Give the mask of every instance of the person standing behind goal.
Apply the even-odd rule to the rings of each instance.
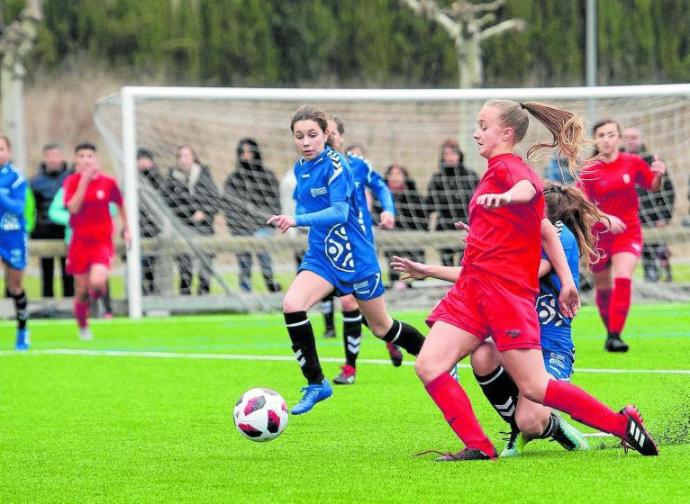
[[[74,310],[81,340],[91,340],[93,336],[88,325],[89,305],[90,299],[95,301],[105,294],[112,259],[115,253],[113,238],[114,229],[109,207],[111,202],[117,205],[122,228],[121,236],[129,247],[130,237],[125,209],[120,189],[115,178],[102,173],[95,145],[88,143],[81,143],[75,147],[75,172],[64,181],[64,203],[71,215],[70,222],[72,233],[67,255],[67,271],[75,276]]]

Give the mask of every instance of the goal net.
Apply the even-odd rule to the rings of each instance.
[[[654,195],[642,194],[641,215],[648,246],[636,276],[636,296],[651,299],[690,299],[690,229],[688,219],[688,177],[690,173],[690,85],[625,87],[476,90],[350,90],[182,88],[130,87],[97,103],[95,119],[124,187],[132,225],[137,224],[133,249],[129,251],[126,271],[130,312],[133,317],[154,309],[241,310],[273,309],[280,306],[280,289],[287,289],[307,240],[299,229],[283,237],[263,224],[272,213],[293,211],[291,169],[297,156],[289,128],[291,114],[302,104],[317,104],[344,121],[346,145],[355,147],[388,182],[395,196],[399,225],[394,231],[376,231],[383,274],[398,296],[421,307],[425,282],[407,290],[388,274],[387,257],[397,252],[429,261],[457,263],[462,246],[461,236],[451,228],[454,220],[464,218],[469,196],[486,167],[472,140],[476,113],[487,98],[546,101],[584,114],[591,124],[602,118],[614,118],[625,128],[638,128],[647,153],[658,155],[669,166],[662,190]],[[541,174],[552,177],[561,176],[557,154],[545,152],[529,162]],[[522,148],[550,137],[546,130],[533,120]],[[454,141],[464,155],[460,165],[453,161]],[[373,214],[380,208],[372,195]]]

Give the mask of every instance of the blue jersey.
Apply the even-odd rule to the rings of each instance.
[[[315,272],[330,282],[343,294],[352,293],[354,284],[373,275],[381,275],[373,243],[359,221],[360,209],[358,199],[355,194],[355,183],[349,166],[342,154],[327,147],[314,160],[299,159],[294,166],[294,171],[297,182],[295,193],[297,211],[296,220],[298,226],[309,225],[308,247],[299,270],[307,270]],[[342,215],[334,209],[342,210]]]
[[[26,201],[27,182],[21,173],[9,162],[0,167],[0,257],[10,266],[15,269],[25,269],[27,250],[26,224],[24,212]]]
[[[351,168],[355,184],[355,191],[360,210],[359,221],[365,228],[370,238],[373,242],[373,220],[368,207],[365,191],[366,187],[370,189],[376,198],[381,204],[383,210],[395,214],[395,205],[390,191],[385,181],[381,175],[373,169],[370,163],[364,158],[356,154],[348,153],[347,158]]]
[[[553,351],[573,356],[574,350],[571,331],[571,319],[562,314],[558,300],[561,283],[556,273],[552,270],[540,279],[540,290],[537,300],[536,307],[539,317],[541,332],[541,344],[544,351]],[[579,248],[575,237],[569,228],[559,221],[555,225],[564,250],[568,265],[572,273],[575,285],[579,285]],[[543,258],[548,259],[546,255],[542,254]]]

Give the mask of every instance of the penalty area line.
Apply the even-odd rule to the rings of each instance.
[[[169,359],[204,360],[257,361],[295,362],[294,356],[278,355],[264,355],[242,354],[162,352],[152,351],[104,350],[74,349],[45,349],[41,350],[15,351],[11,350],[0,351],[0,357],[15,356],[65,355],[70,356],[115,357]],[[690,369],[618,369],[596,368],[575,368],[575,373],[594,374],[651,374],[674,375],[690,375]],[[377,365],[391,365],[390,359],[358,359],[358,363]],[[330,363],[342,363],[342,357],[321,357],[320,361]],[[415,362],[408,360],[403,362],[403,365],[412,366]],[[460,363],[459,368],[470,369],[469,365]]]

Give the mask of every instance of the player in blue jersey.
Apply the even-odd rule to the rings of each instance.
[[[292,414],[302,414],[311,410],[316,403],[333,395],[331,385],[324,377],[317,354],[313,329],[307,315],[307,310],[334,289],[340,295],[353,294],[361,311],[374,335],[403,348],[417,356],[425,339],[418,330],[389,316],[385,304],[381,273],[374,246],[359,218],[360,213],[353,176],[344,156],[327,145],[328,117],[322,109],[306,105],[297,110],[291,121],[291,129],[296,146],[301,156],[295,164],[294,171],[297,182],[295,193],[299,212],[296,216],[274,215],[267,221],[284,232],[295,226],[309,227],[307,248],[297,275],[284,296],[283,305],[285,321],[296,358],[308,383],[298,404],[291,409]]]
[[[27,241],[26,224],[24,212],[26,201],[27,182],[23,176],[14,166],[11,161],[11,145],[9,139],[5,136],[0,136],[0,255],[5,264],[5,281],[7,295],[14,300],[17,327],[15,349],[20,350],[27,350],[29,346],[29,334],[27,328],[28,313],[27,308],[27,297],[22,285],[23,272],[27,263]]]
[[[358,219],[366,231],[370,240],[374,244],[373,221],[368,205],[366,189],[369,189],[380,203],[383,209],[380,220],[379,227],[383,229],[392,229],[395,224],[395,207],[391,193],[383,177],[373,169],[369,162],[361,156],[345,151],[344,124],[338,117],[331,116],[328,121],[328,143],[337,151],[344,153],[352,172],[355,185],[355,193],[359,208]],[[362,318],[356,300],[352,294],[340,297],[343,314],[343,338],[346,361],[340,372],[333,380],[334,384],[346,385],[355,383],[356,363],[361,344]],[[321,303],[324,316],[332,322],[333,318],[333,294],[323,299]],[[395,366],[400,366],[403,358],[399,349],[393,343],[386,343],[392,361]]]
[[[486,397],[502,418],[512,426],[510,436],[501,457],[518,456],[527,442],[539,438],[552,438],[567,450],[588,449],[587,441],[578,430],[549,408],[520,396],[516,384],[500,364],[500,355],[492,340],[487,340],[471,354],[471,364],[476,378]],[[555,225],[576,285],[579,281],[579,261],[581,256],[586,263],[594,252],[595,241],[590,227],[599,220],[600,214],[594,205],[590,203],[578,189],[546,181],[544,193],[547,217]],[[555,379],[569,381],[572,375],[575,351],[571,331],[571,319],[561,312],[558,300],[561,284],[546,255],[542,252],[542,260],[539,268],[540,288],[536,303],[540,324],[540,341],[546,370]],[[394,269],[416,279],[429,276],[455,282],[461,267],[428,266],[395,256],[391,263]]]

